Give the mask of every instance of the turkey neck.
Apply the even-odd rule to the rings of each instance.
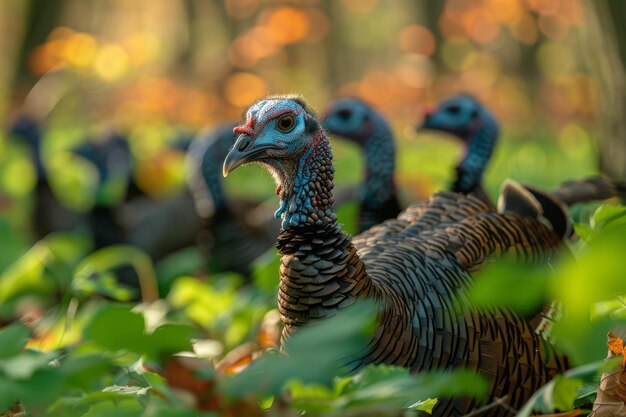
[[[365,139],[364,144],[366,163],[366,167],[365,180],[362,192],[363,194],[363,201],[368,203],[371,206],[381,206],[387,201],[395,195],[396,187],[394,178],[395,166],[395,147],[391,130],[387,123],[379,117],[375,117],[372,121],[372,127],[371,134]]]
[[[481,117],[483,121],[482,127],[472,135],[465,139],[468,144],[466,153],[460,164],[456,167],[457,175],[456,179],[452,187],[452,191],[467,194],[475,191],[480,188],[483,174],[485,170],[495,146],[498,134],[498,126],[495,120],[489,115],[483,114]]]
[[[284,326],[283,336],[287,336],[298,327],[312,320],[331,316],[339,309],[352,304],[357,298],[370,296],[374,290],[371,280],[365,271],[364,264],[358,256],[349,236],[336,222],[336,216],[332,209],[333,172],[332,154],[325,134],[321,130],[314,143],[300,158],[293,184],[281,183],[281,205],[276,214],[283,216],[282,229],[277,241],[277,247],[281,256],[279,295],[279,309]]]

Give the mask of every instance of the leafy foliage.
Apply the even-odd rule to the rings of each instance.
[[[83,239],[75,235],[57,234],[37,243],[2,274],[5,305],[20,306],[27,300],[39,300],[34,321],[15,322],[0,329],[0,408],[7,409],[18,403],[33,415],[95,416],[117,415],[140,416],[163,415],[179,416],[245,412],[249,415],[260,415],[268,407],[276,416],[294,409],[321,416],[378,413],[395,415],[409,409],[430,411],[440,396],[482,395],[487,387],[482,379],[463,371],[414,375],[401,368],[371,365],[350,374],[352,360],[364,345],[376,317],[376,307],[365,302],[293,335],[285,346],[285,354],[266,347],[276,345],[276,332],[264,317],[274,304],[277,265],[275,255],[270,253],[255,264],[254,285],[241,288],[241,278],[227,273],[205,281],[187,275],[173,279],[168,296],[156,302],[135,304],[112,302],[118,289],[115,267],[125,264],[139,265],[157,280],[152,263],[133,248],[113,247],[87,256]],[[625,258],[626,209],[618,206],[600,206],[587,226],[577,225],[578,230],[589,230],[583,241],[571,246],[548,265],[521,265],[505,261],[496,263],[478,274],[471,296],[478,306],[512,308],[527,316],[535,313],[550,299],[560,299],[562,318],[554,325],[553,338],[581,366],[555,379],[534,396],[519,415],[528,417],[533,409],[543,412],[569,409],[593,400],[599,374],[613,364],[604,362],[606,332],[622,320],[624,288],[619,260]],[[106,273],[107,286],[86,292],[85,285]],[[20,318],[31,310],[6,309],[6,317]],[[59,291],[67,291],[64,297],[48,299]]]

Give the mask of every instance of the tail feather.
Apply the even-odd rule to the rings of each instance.
[[[568,206],[579,203],[596,200],[603,200],[618,196],[621,200],[626,200],[626,183],[617,182],[605,177],[599,176],[594,176],[583,179],[564,182],[552,194]]]
[[[550,194],[528,185],[522,185],[514,181],[507,180],[503,185],[498,202],[498,213],[513,213],[527,217],[532,217],[549,226],[556,234],[562,238],[570,236],[572,232],[572,226],[565,207],[561,200]]]

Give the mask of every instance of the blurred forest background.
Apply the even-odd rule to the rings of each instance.
[[[21,114],[28,114],[45,125],[48,133],[42,153],[48,165],[55,193],[70,206],[84,210],[93,204],[94,191],[84,175],[72,173],[72,162],[54,164],[54,154],[112,129],[126,133],[136,162],[134,172],[138,185],[151,196],[171,195],[183,186],[182,154],[167,149],[182,134],[192,135],[205,126],[238,119],[244,106],[269,93],[297,92],[305,95],[319,111],[335,96],[358,95],[378,107],[393,122],[400,142],[399,182],[409,201],[446,186],[461,148],[457,144],[422,134],[418,136],[413,131],[425,109],[442,97],[460,91],[473,93],[493,109],[503,124],[504,136],[487,176],[487,186],[493,196],[505,176],[546,186],[598,171],[598,148],[605,154],[604,171],[624,180],[626,160],[622,139],[626,133],[623,65],[626,32],[620,23],[626,15],[626,8],[621,1],[597,2],[578,0],[451,0],[447,1],[403,0],[271,1],[249,0],[204,1],[200,0],[119,1],[109,0],[5,0],[0,5],[0,55],[0,120],[6,127]],[[4,149],[0,171],[0,188],[6,200],[27,199],[35,184],[35,169],[15,152]],[[354,148],[338,143],[339,181],[358,181],[361,162]],[[251,181],[248,167],[226,184],[236,192],[270,196],[272,187],[270,180]],[[14,224],[27,224],[22,204],[5,204],[3,209]]]
[[[33,193],[43,169],[56,199],[73,210],[86,212],[102,202],[110,207],[122,202],[127,183],[103,185],[92,162],[64,152],[87,142],[102,142],[105,135],[118,131],[127,141],[132,153],[132,179],[142,193],[158,199],[172,197],[185,190],[184,151],[178,144],[192,137],[204,127],[239,119],[244,107],[266,94],[294,92],[302,94],[320,111],[335,97],[347,95],[362,97],[384,113],[394,126],[400,149],[398,153],[398,182],[406,201],[413,201],[447,186],[463,147],[456,141],[414,130],[425,110],[447,95],[465,91],[475,95],[494,111],[502,126],[503,135],[487,173],[486,186],[493,197],[506,177],[550,188],[563,180],[581,177],[601,170],[615,179],[626,180],[626,80],[623,64],[626,60],[626,28],[620,23],[626,15],[626,5],[618,0],[599,2],[580,0],[453,0],[438,2],[419,0],[334,0],[232,0],[218,1],[184,0],[136,1],[92,0],[4,0],[0,5],[0,55],[0,122],[5,126],[0,157],[0,192],[4,233],[12,236],[13,243],[0,264],[5,265],[29,247]],[[243,167],[225,183],[231,193],[265,198],[273,196],[273,183],[254,167]],[[363,162],[355,145],[334,141],[339,184],[360,181]],[[34,119],[44,129],[39,161],[34,161],[29,149],[10,135],[11,125],[25,115]]]
[[[134,365],[146,347],[171,352],[190,350],[192,337],[216,359],[245,341],[271,339],[266,333],[276,330],[277,259],[274,251],[255,265],[249,292],[237,292],[241,282],[232,274],[202,281],[187,275],[197,275],[198,255],[190,252],[157,259],[125,245],[93,257],[92,250],[103,247],[80,234],[54,233],[40,241],[33,225],[39,205],[36,200],[43,177],[56,199],[70,211],[87,213],[127,204],[130,182],[155,203],[185,194],[185,146],[202,129],[239,119],[247,105],[266,94],[300,93],[320,112],[334,98],[347,95],[361,97],[383,112],[393,126],[398,144],[397,181],[406,203],[448,186],[463,148],[459,141],[432,133],[414,132],[425,111],[447,95],[470,92],[492,109],[501,124],[501,137],[486,175],[486,189],[493,198],[506,177],[549,188],[563,181],[601,172],[626,182],[626,3],[622,0],[152,0],[2,0],[0,6],[0,246],[0,328],[18,318],[33,328],[20,330],[23,341],[6,330],[1,344],[16,343],[15,351],[1,355],[34,356],[22,346],[50,349],[74,348],[59,369],[49,366],[51,355],[37,361],[31,374],[16,373],[14,392],[0,383],[0,410],[19,398],[47,406],[62,392],[56,383],[37,379],[36,368],[51,372],[81,388],[89,383],[71,380],[74,360],[99,343],[106,366],[89,377],[94,391],[137,385],[138,396],[151,386],[166,392],[153,371],[138,372]],[[565,322],[583,363],[604,358],[606,327],[581,327],[595,303],[623,292],[623,245],[608,239],[606,255],[589,260],[577,274],[566,268],[557,275],[559,292],[573,287],[568,304],[580,315]],[[273,182],[255,166],[238,169],[224,183],[230,194],[271,200],[271,208],[277,208]],[[99,161],[73,151],[83,145],[104,143],[115,131],[130,148],[133,162],[105,175]],[[138,294],[120,286],[107,273],[125,263],[133,265],[140,280],[158,281],[160,293],[142,291],[143,301],[166,297],[157,303],[141,305],[134,311],[110,302],[137,300]],[[357,146],[333,140],[337,184],[356,183],[362,178],[363,161]],[[591,238],[603,224],[626,218],[623,209],[606,206],[598,211],[588,227],[576,228],[584,241]],[[306,345],[312,352],[348,344],[357,326],[337,321],[328,326],[346,330],[345,339],[330,340],[317,334]],[[42,142],[36,146],[15,134],[15,123],[27,117],[42,129]],[[610,257],[615,272],[610,288],[588,280]],[[172,317],[187,328],[147,332]],[[253,353],[248,352],[226,367],[229,372],[250,362]],[[339,212],[340,220],[350,232],[355,219]],[[524,289],[497,288],[490,294],[521,293]],[[148,225],[154,230],[178,216],[172,215]],[[73,390],[58,406],[75,407]],[[625,311],[622,300],[605,309]],[[136,324],[130,331],[117,332],[127,321]],[[438,394],[420,392],[410,400]],[[114,356],[123,348],[133,355]],[[132,180],[123,171],[130,166]],[[48,398],[30,398],[45,392]],[[56,411],[50,415],[74,415]]]

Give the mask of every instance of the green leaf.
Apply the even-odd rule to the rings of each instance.
[[[593,238],[597,235],[597,232],[592,229],[589,225],[580,223],[578,223],[573,225],[575,233],[584,241],[587,241]]]
[[[2,381],[0,377],[0,409],[5,409],[11,404],[18,400],[22,402],[27,410],[39,409],[44,407],[53,402],[63,391],[63,381],[57,369],[51,368],[37,369],[27,380]]]
[[[362,301],[349,308],[339,312],[334,317],[306,326],[294,334],[284,346],[289,355],[267,353],[252,364],[241,373],[225,379],[221,387],[225,394],[232,397],[239,397],[249,392],[255,392],[261,395],[274,395],[281,391],[287,381],[296,379],[306,383],[314,383],[329,386],[337,374],[346,373],[351,364],[349,358],[358,358],[366,345],[374,326],[377,309],[373,303]]]
[[[48,368],[51,361],[56,358],[57,353],[53,352],[49,353],[45,353],[33,350],[26,350],[20,354],[4,360],[0,362],[0,369],[8,377],[15,380],[26,380],[32,377],[35,372],[41,369]]]
[[[583,384],[582,380],[571,378],[567,378],[557,375],[554,379],[554,383],[551,395],[551,401],[555,410],[566,411],[573,409],[575,400],[577,397],[577,391]]]
[[[129,307],[121,305],[109,304],[100,309],[92,318],[85,330],[85,338],[94,342],[106,349],[114,351],[123,349],[140,354],[146,349],[145,324],[144,319],[142,315],[131,311]]]
[[[438,403],[438,399],[427,398],[429,399],[418,401],[407,408],[412,409],[416,409],[414,410],[425,412],[432,415],[434,406]]]
[[[620,206],[613,206],[605,204],[599,207],[593,215],[590,221],[591,227],[595,230],[600,230],[609,225],[610,222],[612,227],[613,226],[626,223],[626,207]]]
[[[108,282],[106,277],[112,277],[111,271],[122,266],[131,265],[137,274],[142,294],[142,300],[148,302],[158,300],[158,285],[151,259],[146,253],[135,247],[128,245],[117,245],[104,248],[94,252],[84,259],[76,268],[74,275],[73,287],[75,291],[89,295],[91,292],[98,291],[105,295],[114,297],[125,296],[118,291],[125,288],[119,284],[112,285],[109,278]]]
[[[341,398],[351,406],[362,406],[368,404],[384,405],[393,408],[404,408],[409,407],[417,401],[434,397],[472,396],[480,398],[487,393],[487,382],[475,374],[465,370],[448,373],[440,372],[431,372],[418,375],[410,375],[406,369],[391,373],[392,376],[362,387],[356,387],[354,391]]]
[[[361,389],[396,378],[403,378],[408,376],[409,372],[407,368],[387,365],[379,365],[375,366],[368,366],[362,370],[351,379],[355,389]]]
[[[619,323],[616,318],[591,314],[602,310],[596,305],[611,300],[625,293],[623,260],[626,259],[626,224],[615,224],[609,228],[605,228],[594,238],[589,241],[587,246],[577,260],[570,260],[558,268],[550,285],[552,294],[563,303],[563,317],[555,324],[552,332],[557,342],[576,364],[583,364],[599,360],[605,357],[606,353],[605,341],[607,332]]]
[[[188,325],[176,324],[165,324],[156,328],[153,333],[147,336],[146,347],[146,355],[151,356],[169,355],[175,353],[185,351],[192,351],[193,347],[191,341],[194,331],[192,327]]]
[[[99,386],[99,380],[105,375],[112,370],[113,364],[110,358],[101,353],[88,353],[86,354],[73,354],[61,363],[60,370],[66,384],[71,387],[86,389],[87,387]]]
[[[476,274],[474,281],[475,285],[470,290],[470,298],[475,306],[489,308],[494,306],[511,308],[523,315],[531,315],[541,310],[546,301],[546,295],[551,276],[551,271],[542,266],[513,263],[505,259],[503,259],[497,263],[491,264]]]
[[[0,359],[5,359],[16,355],[22,351],[30,336],[31,332],[29,328],[20,323],[14,323],[0,330]]]
[[[176,278],[186,275],[191,275],[202,268],[202,255],[197,247],[189,247],[175,252],[158,261],[155,265],[155,270],[158,280],[159,290],[160,294],[164,296],[169,293]]]
[[[606,361],[602,360],[568,370],[562,375],[557,376],[537,391],[519,411],[515,417],[530,417],[534,410],[545,414],[554,412],[557,405],[566,407],[570,405],[570,400],[573,408],[573,403],[576,397],[576,391],[574,394],[574,399],[571,399],[571,389],[574,384],[577,384],[576,389],[582,386],[585,382],[589,382],[595,378],[601,373],[614,367],[620,361],[612,360]],[[556,383],[563,384],[558,389],[558,400],[554,396]],[[580,381],[576,383],[566,382],[562,382],[563,379],[568,379]]]
[[[121,386],[115,385],[106,387],[101,391],[106,392],[110,392],[125,395],[131,395],[142,396],[146,396],[151,387],[127,386]]]

